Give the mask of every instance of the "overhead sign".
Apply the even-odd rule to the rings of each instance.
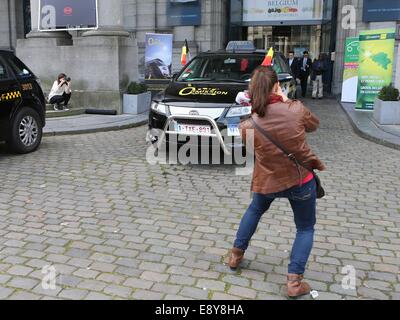
[[[201,25],[201,0],[167,0],[167,22],[168,26],[194,26]]]
[[[364,0],[363,5],[363,22],[368,22],[393,21],[400,20],[400,0],[384,0],[386,1],[378,0]]]
[[[169,79],[171,76],[172,60],[173,38],[173,34],[158,34],[148,33],[145,38],[146,42],[145,57],[145,80],[152,80]]]
[[[39,0],[39,31],[49,31],[72,30],[86,30],[95,29],[98,27],[98,23],[97,0]]]
[[[279,24],[292,24],[297,22],[301,22],[304,24],[316,24],[321,22],[323,18],[323,0],[243,0],[243,25],[256,25]]]
[[[359,64],[359,71],[357,97],[356,109],[373,110],[374,106],[374,101],[382,87],[389,85],[392,81],[395,39],[395,29],[381,29],[379,30],[370,30],[360,32],[359,39],[360,43]]]
[[[342,102],[350,102],[355,103],[357,98],[358,75],[359,59],[359,37],[351,37],[346,39],[345,47],[344,68],[343,80],[342,91]]]

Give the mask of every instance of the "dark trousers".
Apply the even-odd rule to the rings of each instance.
[[[242,219],[238,230],[234,247],[246,251],[249,245],[251,239],[256,230],[260,220],[263,215],[270,207],[273,201],[278,198],[288,198],[294,214],[294,220],[297,230],[290,257],[290,262],[288,268],[288,273],[297,274],[303,274],[313,246],[314,228],[316,221],[316,183],[314,179],[302,186],[297,186],[282,192],[266,195],[255,193],[251,204]]]
[[[59,96],[54,96],[50,99],[49,103],[52,104],[59,104],[57,105],[64,103],[64,106],[67,106],[69,101],[71,97],[71,92],[70,94],[64,93],[62,96],[58,95]]]
[[[302,95],[304,97],[306,96],[308,83],[309,74],[307,73],[300,73],[300,79],[301,83]]]

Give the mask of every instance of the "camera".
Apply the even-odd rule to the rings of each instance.
[[[70,83],[71,79],[70,77],[66,77],[65,79],[68,83],[69,81]]]

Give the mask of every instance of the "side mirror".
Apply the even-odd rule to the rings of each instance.
[[[174,72],[176,73],[173,73],[171,80],[172,78],[172,81],[175,81],[177,79],[179,72]]]

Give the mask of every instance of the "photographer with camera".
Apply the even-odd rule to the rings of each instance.
[[[54,104],[54,110],[59,111],[66,110],[67,106],[72,94],[71,83],[71,78],[67,77],[63,72],[58,77],[58,78],[54,83],[50,92],[48,99],[50,104]],[[64,104],[62,107],[62,103]]]

